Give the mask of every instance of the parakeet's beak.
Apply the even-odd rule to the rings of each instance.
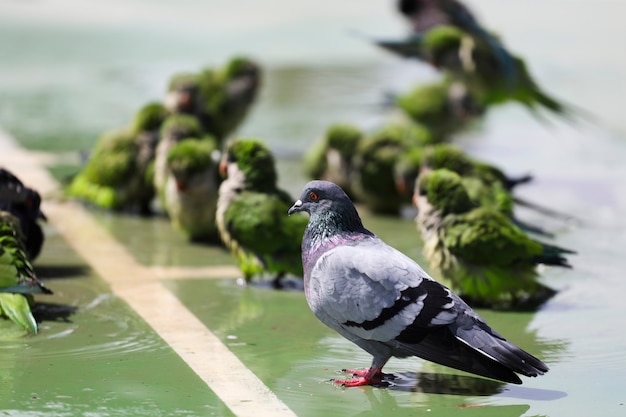
[[[302,202],[301,200],[297,200],[290,209],[289,209],[287,214],[290,215],[292,214],[300,211],[303,203]]]
[[[185,181],[181,180],[177,180],[175,181],[176,185],[176,189],[179,191],[185,191],[187,187],[187,185]]]
[[[227,163],[225,159],[223,159],[220,161],[219,168],[219,173],[222,178],[226,178],[227,176]]]
[[[412,197],[412,203],[415,208],[419,210],[419,205],[418,203],[419,197],[417,193],[414,193]]]
[[[407,194],[407,188],[404,179],[399,179],[395,181],[395,187],[398,193],[403,196]]]

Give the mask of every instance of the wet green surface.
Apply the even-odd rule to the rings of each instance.
[[[394,415],[404,416],[417,415],[429,410],[435,415],[449,415],[456,410],[477,408],[472,415],[482,415],[488,405],[505,404],[494,408],[489,415],[522,415],[528,408],[519,397],[523,396],[550,401],[565,397],[566,393],[550,389],[530,388],[522,390],[507,387],[503,384],[454,371],[418,360],[391,360],[386,371],[395,373],[397,377],[387,391],[369,387],[361,389],[339,389],[330,383],[330,378],[342,378],[340,370],[347,367],[360,368],[368,366],[371,357],[324,326],[309,312],[303,294],[299,292],[275,292],[264,288],[254,287],[243,288],[230,281],[213,281],[181,280],[168,283],[168,287],[210,328],[214,330],[227,346],[285,402],[300,416],[337,415],[378,415],[385,409],[394,411]],[[555,359],[561,356],[565,342],[538,338],[535,332],[526,330],[531,315],[507,313],[495,314],[485,310],[484,315],[496,328],[508,329],[507,336],[524,348],[536,353],[541,357]],[[494,401],[490,396],[496,394],[501,395],[501,399]]]
[[[180,416],[215,415],[233,415],[198,377],[154,331],[123,302],[112,295],[108,287],[67,246],[51,228],[46,228],[47,248],[35,265],[39,274],[54,291],[54,295],[37,297],[38,303],[34,313],[41,325],[39,334],[34,336],[20,336],[7,321],[3,321],[0,339],[0,415],[99,416],[144,416],[167,415]]]
[[[626,124],[622,116],[626,66],[621,48],[626,38],[621,19],[626,10],[618,2],[539,2],[486,0],[472,2],[516,50],[525,56],[541,82],[555,94],[591,110],[601,123],[573,127],[559,121],[544,126],[517,106],[506,106],[491,113],[480,130],[459,139],[459,144],[477,156],[496,163],[512,174],[532,172],[537,180],[520,190],[520,195],[582,219],[567,223],[522,210],[521,216],[556,232],[555,243],[577,250],[572,270],[542,270],[542,280],[561,291],[536,314],[480,311],[498,331],[547,362],[552,370],[542,378],[525,379],[522,387],[493,383],[415,360],[391,360],[388,370],[399,377],[391,389],[337,389],[327,382],[345,367],[367,367],[370,357],[317,322],[308,309],[302,293],[238,287],[232,280],[167,280],[166,286],[299,416],[443,415],[448,416],[622,416],[626,411],[626,339],[623,335],[626,258],[626,191]],[[0,51],[5,58],[0,67],[0,125],[28,148],[53,152],[70,151],[50,166],[57,179],[74,172],[79,151],[88,150],[101,132],[124,124],[142,103],[161,98],[167,79],[172,72],[222,62],[233,53],[248,52],[262,60],[267,69],[262,96],[239,133],[265,139],[278,156],[281,185],[296,196],[305,182],[299,157],[330,122],[353,121],[370,130],[384,118],[379,106],[382,94],[434,76],[432,72],[388,57],[347,32],[349,28],[373,35],[397,34],[402,31],[386,0],[345,3],[304,1],[297,10],[280,0],[269,11],[259,2],[189,1],[177,8],[170,1],[93,3],[94,13],[84,13],[70,0],[54,3],[3,2],[0,17]],[[44,250],[34,266],[56,295],[38,298],[41,333],[24,338],[4,322],[0,323],[0,416],[232,415],[177,355],[87,267],[48,225]],[[143,265],[182,266],[234,265],[231,257],[220,247],[191,245],[161,217],[147,219],[92,210],[93,216]],[[413,221],[373,217],[362,211],[366,226],[421,263],[420,244]],[[561,18],[567,4],[567,19]]]

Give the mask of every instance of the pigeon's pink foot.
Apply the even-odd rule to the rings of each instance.
[[[347,379],[339,379],[333,380],[334,383],[345,387],[352,387],[372,385],[377,386],[385,386],[389,384],[383,379],[392,375],[382,373],[381,368],[370,368],[368,369],[357,370],[345,369],[341,371],[350,374],[352,374],[355,378]]]

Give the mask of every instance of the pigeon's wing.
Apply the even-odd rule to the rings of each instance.
[[[355,338],[385,342],[392,341],[414,323],[416,328],[426,329],[430,326],[447,324],[455,319],[456,312],[447,308],[450,302],[448,290],[431,279],[421,267],[405,255],[376,238],[362,241],[358,244],[338,246],[322,255],[311,271],[308,287],[307,299],[312,309],[321,321],[344,334],[350,334]]]
[[[457,315],[453,322],[445,326],[433,327],[424,335],[420,328],[419,339],[410,333],[414,325],[412,325],[402,334],[396,338],[397,343],[396,348],[407,354],[411,354],[436,363],[479,375],[521,385],[521,380],[515,373],[533,377],[544,374],[550,369],[541,361],[508,341],[494,330],[464,302],[455,295],[451,294],[452,304],[450,308],[456,311]]]

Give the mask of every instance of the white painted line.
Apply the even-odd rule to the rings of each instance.
[[[224,266],[198,267],[189,267],[169,266],[165,267],[161,266],[150,266],[149,268],[153,276],[158,279],[166,279],[170,280],[183,279],[196,279],[219,278],[238,278],[242,277],[242,273],[238,267],[226,265]]]
[[[155,270],[140,264],[105,230],[101,227],[81,205],[70,202],[58,202],[44,201],[43,208],[49,220],[75,251],[79,253],[110,286],[114,294],[128,303],[191,368],[235,415],[243,417],[295,417],[294,413],[279,399],[208,329],[155,277]],[[27,185],[39,190],[45,197],[58,191],[58,185],[51,175],[23,150],[17,147],[12,139],[0,130],[0,165],[12,171]]]

